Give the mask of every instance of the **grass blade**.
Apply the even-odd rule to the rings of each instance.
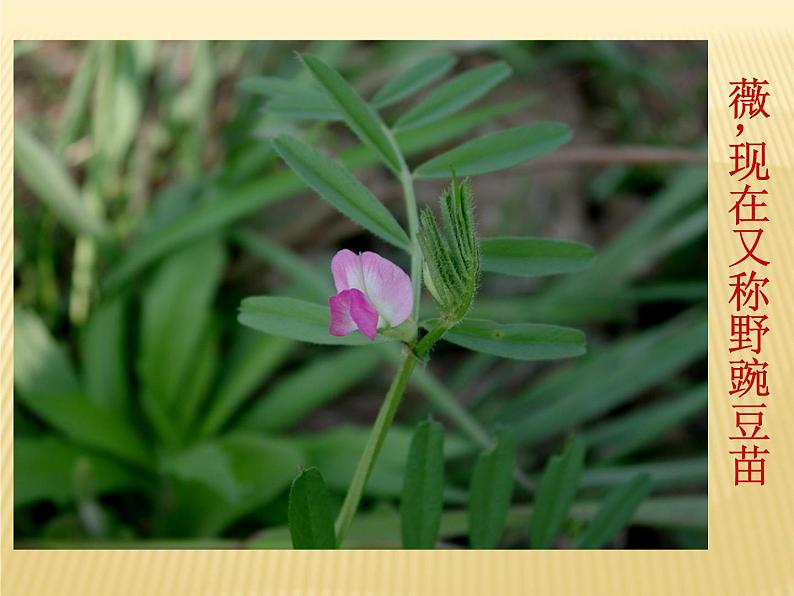
[[[224,426],[229,419],[253,392],[259,386],[275,372],[292,351],[297,344],[287,339],[265,335],[244,327],[240,326],[237,336],[230,350],[230,355],[223,367],[223,373],[207,413],[203,418],[200,433],[201,438],[211,436]]]
[[[583,436],[598,460],[613,460],[621,458],[651,444],[672,429],[677,428],[687,420],[707,409],[707,386],[703,384],[680,395],[667,397],[618,417],[612,418],[586,431]]]
[[[283,377],[254,404],[240,422],[240,426],[263,432],[274,432],[286,430],[305,416],[333,399],[340,396],[372,374],[382,358],[378,350],[367,347],[338,350],[327,356],[314,358],[306,365],[294,372]]]
[[[591,489],[602,489],[625,483],[637,474],[647,474],[651,478],[654,490],[671,489],[685,487],[690,488],[696,486],[705,488],[708,478],[707,460],[705,456],[682,459],[655,461],[638,464],[590,468],[583,473],[581,483],[582,488]]]
[[[213,441],[192,446],[175,454],[170,454],[164,459],[163,468],[167,473],[184,481],[198,482],[217,492],[230,502],[238,501],[239,495],[239,490],[232,468],[221,443]]]
[[[526,161],[547,155],[569,141],[572,135],[570,129],[563,124],[552,122],[542,122],[534,124],[491,133],[469,141],[422,164],[415,171],[415,176],[422,179],[447,178],[453,168],[458,175],[465,176],[483,174],[509,168]]]
[[[579,549],[594,549],[601,548],[619,532],[632,518],[640,504],[644,501],[650,492],[651,481],[648,475],[638,475],[624,485],[619,486],[614,489],[606,496],[600,509],[587,526],[578,544]]]
[[[81,338],[81,349],[84,386],[89,397],[96,403],[121,415],[128,413],[130,398],[130,383],[128,376],[127,335],[125,325],[125,305],[123,299],[116,299],[100,305],[92,314]]]
[[[342,426],[335,429],[296,436],[296,440],[303,449],[308,463],[321,469],[329,489],[343,494],[348,488],[368,438],[368,428],[356,426]],[[384,441],[383,446],[364,491],[365,495],[375,498],[397,500],[402,495],[408,455],[413,434],[412,429],[396,424],[391,427]],[[447,433],[444,442],[445,460],[463,457],[472,453],[471,445],[456,434]],[[466,502],[466,492],[456,487],[449,486],[444,489],[444,502],[460,504]]]
[[[583,422],[594,418],[615,407],[638,397],[642,391],[666,379],[680,369],[706,354],[706,321],[698,316],[694,317],[687,315],[623,340],[611,346],[593,353],[570,367],[543,379],[522,395],[517,396],[497,418],[510,427],[523,444],[538,442],[570,429]]]
[[[210,305],[222,275],[225,257],[223,246],[215,239],[209,239],[183,249],[165,261],[144,293],[142,311],[139,369],[143,400],[147,413],[163,439],[171,441],[176,439],[175,415],[186,381],[194,375],[193,367],[211,316]],[[191,292],[184,291],[187,286]]]
[[[57,151],[62,154],[65,149],[77,139],[85,122],[96,77],[99,63],[99,46],[97,42],[90,42],[87,46],[83,57],[70,85],[63,110],[63,118],[58,132]]]
[[[296,94],[312,90],[299,83],[294,81],[274,76],[251,76],[243,79],[239,82],[238,87],[242,92],[260,95],[267,97],[277,97]]]
[[[469,544],[471,549],[492,549],[497,547],[501,538],[513,492],[513,473],[515,461],[515,445],[511,436],[505,432],[500,432],[497,437],[494,447],[480,455],[474,467],[471,481],[469,511]]]
[[[406,549],[433,549],[436,543],[443,506],[444,472],[444,434],[442,425],[432,420],[425,420],[418,425],[411,441],[406,464],[400,512],[402,545]]]
[[[296,469],[303,465],[303,456],[292,440],[264,436],[241,432],[235,432],[202,444],[214,446],[218,451],[217,461],[222,462],[223,472],[218,463],[212,462],[213,470],[202,470],[202,458],[194,457],[195,469],[181,469],[182,478],[174,482],[174,507],[168,521],[174,524],[183,534],[198,536],[220,535],[230,524],[270,503],[286,492],[294,478]],[[218,482],[228,483],[222,489],[214,483]],[[214,479],[212,474],[222,474]]]
[[[96,404],[83,393],[69,361],[36,314],[18,308],[14,313],[14,375],[15,399],[40,418],[77,443],[100,450],[141,466],[150,466],[151,457],[148,449],[128,418],[124,418]]]
[[[578,489],[584,463],[585,449],[584,442],[575,436],[569,441],[561,455],[553,456],[547,464],[540,482],[534,504],[534,509],[530,524],[530,541],[533,549],[547,549],[552,547],[567,518]]]
[[[663,497],[648,499],[639,506],[632,519],[632,523],[653,528],[705,531],[707,525],[707,499],[705,495],[687,495],[676,497]],[[396,537],[399,532],[399,513],[385,506],[359,514],[354,521],[345,543],[350,548],[363,548],[396,549],[400,547],[399,541]],[[439,536],[446,541],[465,536],[468,526],[468,512],[462,509],[454,509],[443,512]],[[249,548],[285,549],[290,547],[289,529],[284,526],[270,529],[245,545]],[[532,516],[532,508],[527,506],[514,506],[509,509],[506,526],[512,529],[526,528]],[[582,521],[592,520],[599,509],[599,504],[591,501],[575,502],[570,511],[571,518]]]
[[[14,123],[14,159],[15,169],[37,198],[53,211],[61,223],[76,235],[84,234],[93,237],[100,237],[106,234],[106,227],[104,222],[97,214],[90,210],[81,197],[80,192],[70,177],[65,167],[52,152],[20,123]]]
[[[331,511],[329,495],[322,476],[317,468],[312,467],[301,472],[293,482],[290,490],[288,512],[289,528],[294,549],[335,549],[336,545],[334,526],[334,519]]]
[[[14,438],[14,465],[16,470],[25,471],[15,475],[13,495],[15,507],[21,507],[40,501],[51,501],[60,506],[67,505],[75,500],[74,481],[75,468],[81,462],[85,462],[89,467],[94,489],[96,495],[138,489],[143,479],[117,460],[77,446],[58,437],[45,434],[33,436],[18,436]]]

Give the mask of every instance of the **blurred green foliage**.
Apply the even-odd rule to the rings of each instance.
[[[681,147],[698,156],[705,142],[705,44],[581,42],[349,42],[109,42],[20,44],[15,65],[15,316],[14,493],[16,546],[209,546],[289,547],[287,498],[293,479],[303,467],[316,466],[326,480],[330,509],[338,509],[394,365],[394,345],[333,350],[255,333],[237,324],[235,308],[244,295],[269,292],[323,301],[330,292],[329,256],[342,244],[390,249],[338,220],[277,158],[267,136],[296,130],[329,148],[388,202],[391,191],[372,151],[345,134],[292,53],[307,49],[341,71],[365,97],[374,97],[389,122],[405,97],[389,98],[383,83],[397,75],[435,86],[396,138],[406,155],[420,163],[488,128],[493,120],[523,124],[549,115],[569,123],[584,145]],[[350,547],[399,547],[399,508],[414,423],[432,411],[446,428],[443,449],[445,477],[438,537],[442,544],[468,544],[470,488],[480,505],[472,520],[493,518],[506,528],[501,539],[475,527],[478,545],[527,548],[530,525],[541,546],[706,547],[705,230],[705,167],[618,159],[606,165],[562,165],[564,181],[539,168],[481,177],[480,230],[486,237],[564,228],[569,213],[543,198],[569,193],[578,210],[577,238],[597,246],[593,266],[557,279],[497,281],[485,275],[474,317],[579,325],[588,331],[588,355],[556,365],[502,361],[449,346],[437,349],[428,368],[415,371],[410,399],[387,438],[349,537]],[[516,444],[517,482],[507,511],[480,486],[469,486],[470,472],[496,429],[507,429]],[[517,73],[496,95],[424,125],[423,117],[446,104],[450,77],[497,57]],[[570,503],[540,526],[527,504],[552,481],[549,460],[573,433],[584,452],[578,482],[567,486]],[[439,60],[421,69],[410,67],[441,52],[454,54],[457,65]]]

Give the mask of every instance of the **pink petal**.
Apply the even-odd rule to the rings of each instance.
[[[377,333],[378,313],[368,301],[363,293],[356,289],[342,290],[336,295],[329,298],[330,319],[329,326],[329,334],[336,336],[346,336],[357,328],[370,339],[375,340]]]
[[[347,249],[344,249],[337,252],[332,260],[331,267],[334,282],[337,292],[353,288],[358,289],[363,291],[363,277],[360,256]]]
[[[402,269],[390,261],[373,252],[368,252],[358,255],[349,250],[345,249],[338,252],[333,258],[331,267],[335,285],[338,292],[350,289],[358,289],[364,293],[369,302],[380,314],[382,326],[398,326],[410,316],[413,306],[413,295],[410,278]]]
[[[379,319],[379,314],[362,292],[354,289],[346,290],[351,294],[350,305],[350,313],[352,318],[361,332],[371,340],[376,338]]]
[[[398,326],[410,317],[413,306],[413,292],[410,277],[399,267],[390,261],[373,252],[364,252],[360,257],[363,275],[364,292],[371,303],[384,319],[388,326]]]

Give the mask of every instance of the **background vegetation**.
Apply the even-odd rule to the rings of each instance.
[[[564,121],[574,132],[573,141],[557,153],[506,172],[476,177],[474,187],[481,236],[532,235],[584,241],[596,247],[597,260],[586,272],[532,279],[485,276],[475,312],[493,320],[571,324],[587,331],[588,355],[552,363],[514,363],[440,344],[426,369],[419,368],[377,465],[346,547],[400,547],[399,506],[412,428],[431,413],[446,429],[441,546],[491,545],[493,537],[468,535],[469,475],[492,430],[506,427],[515,438],[520,476],[498,547],[526,548],[532,498],[550,455],[560,452],[573,433],[584,452],[584,469],[572,495],[573,505],[546,546],[586,546],[592,539],[584,525],[615,490],[645,472],[651,483],[632,519],[605,546],[628,548],[704,548],[706,544],[706,299],[705,43],[520,42],[484,43],[55,42],[15,46],[15,533],[17,546],[211,546],[290,547],[286,501],[291,481],[303,465],[320,468],[338,508],[393,370],[395,353],[384,347],[322,348],[258,334],[237,324],[236,309],[243,296],[267,293],[323,300],[330,294],[329,259],[338,248],[373,249],[399,261],[393,250],[343,218],[308,190],[276,157],[267,137],[295,129],[335,154],[401,219],[399,187],[317,99],[293,52],[308,49],[339,69],[364,97],[372,97],[384,82],[426,56],[449,51],[458,61],[447,77],[499,58],[510,65],[514,74],[485,99],[441,120],[406,132],[400,146],[417,163],[480,132],[542,120]],[[442,182],[417,185],[419,204],[436,204]],[[411,105],[409,97],[383,112]]]

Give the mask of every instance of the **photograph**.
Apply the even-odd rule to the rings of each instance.
[[[707,377],[708,211],[709,41],[644,40],[277,41],[17,40],[13,43],[13,549],[146,549],[699,550],[709,548]]]

